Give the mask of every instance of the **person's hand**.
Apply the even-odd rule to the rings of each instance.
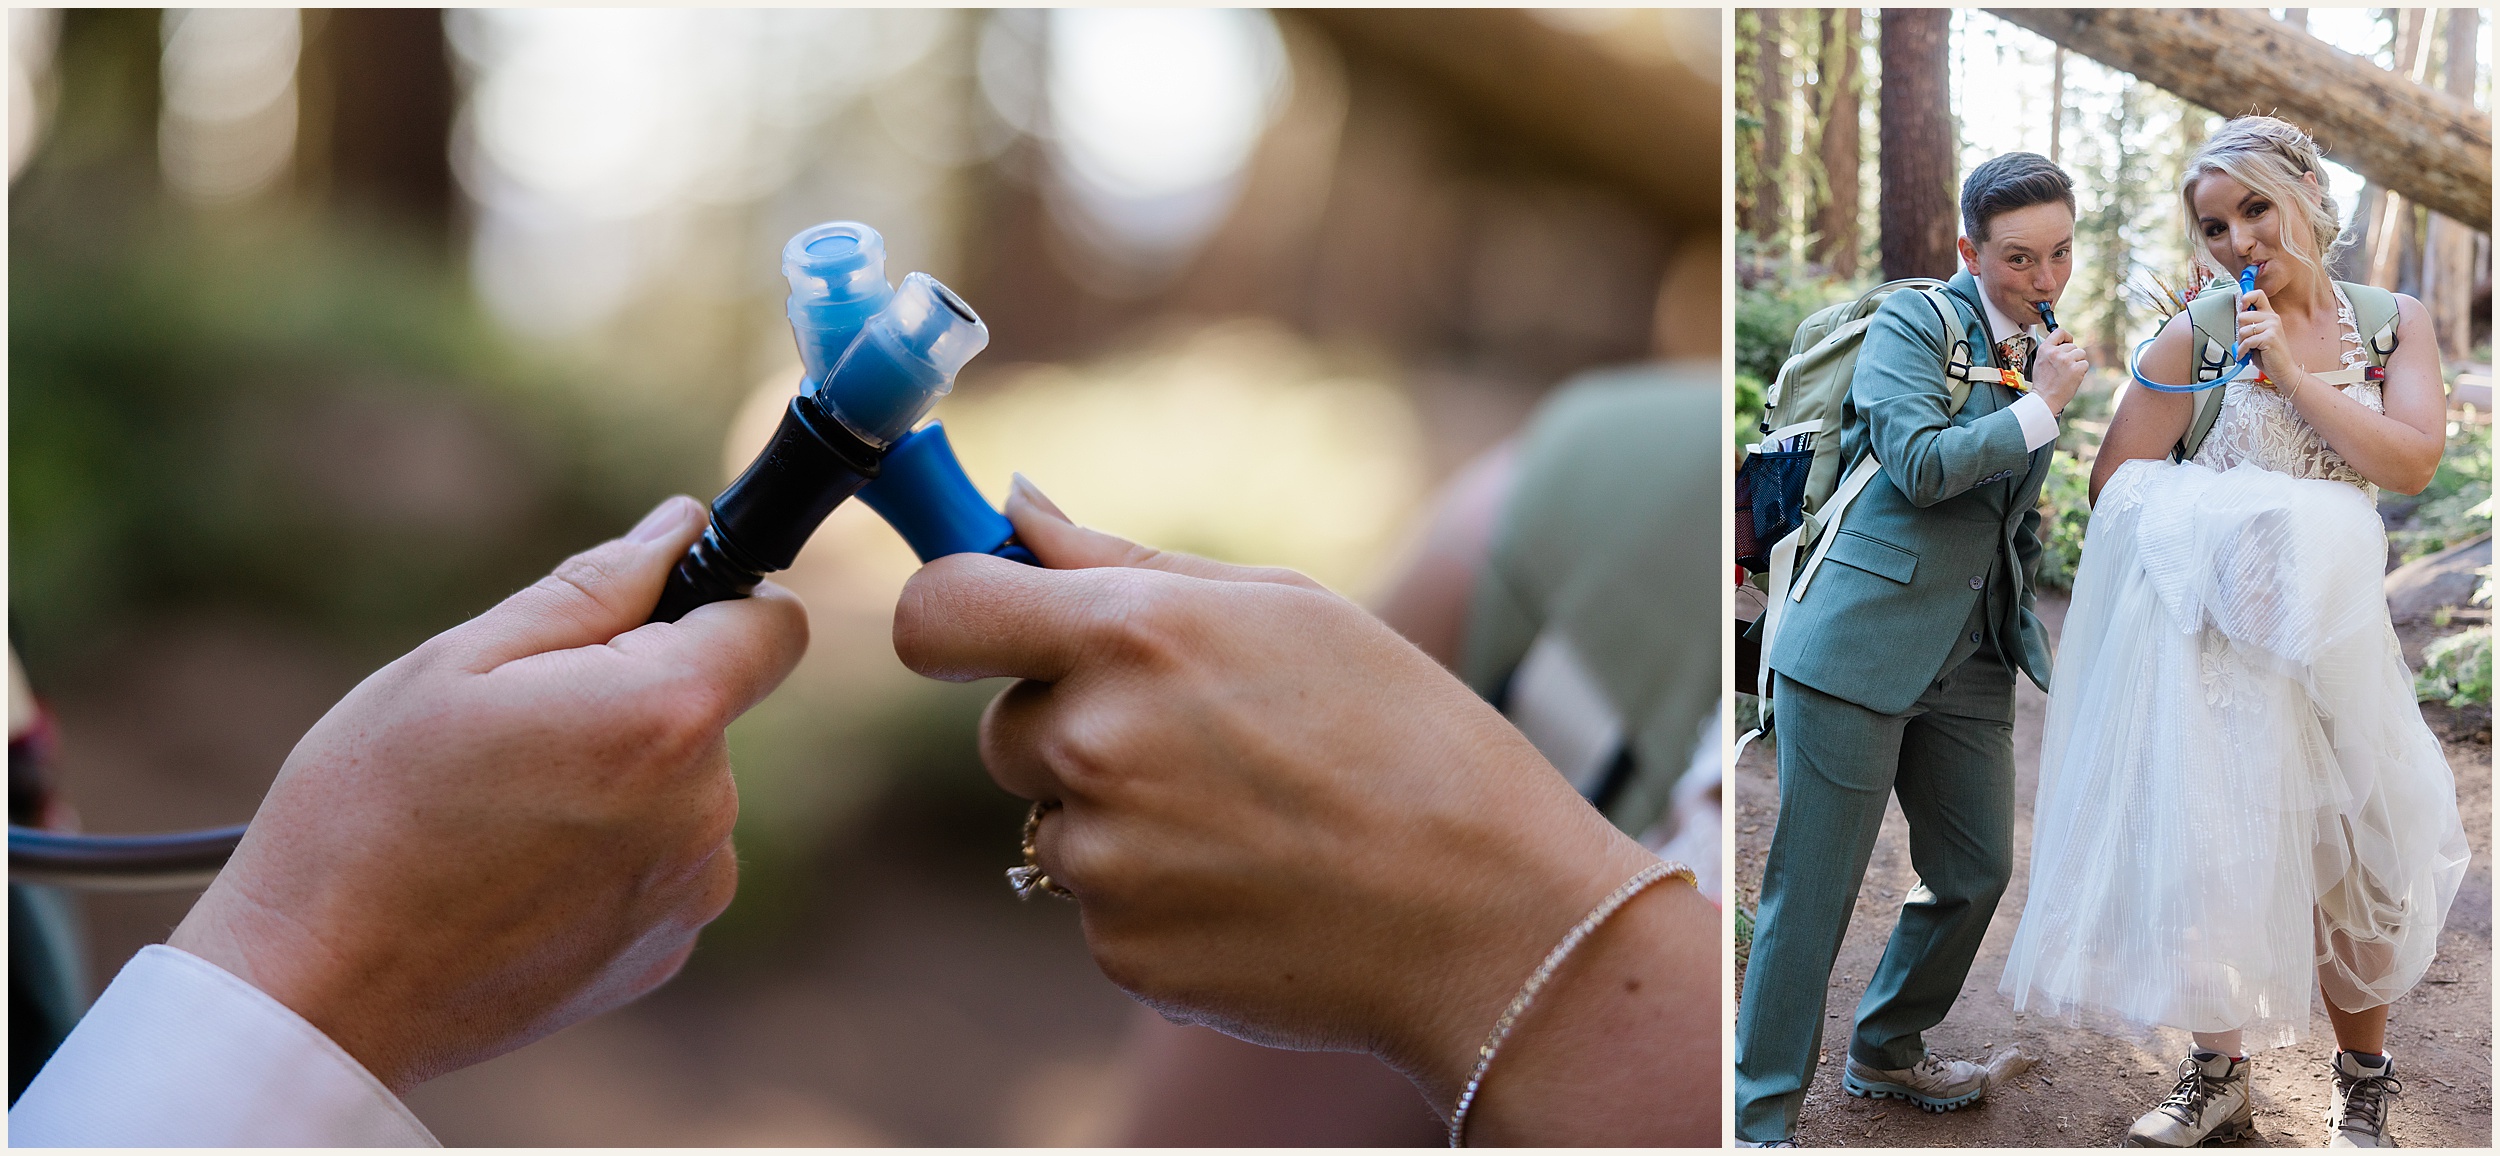
[[[1298,575],[1157,552],[1070,524],[1020,481],[1006,508],[1022,542],[1053,570],[967,554],[933,561],[906,585],[894,625],[897,653],[914,671],[951,681],[1017,675],[983,720],[982,757],[1005,790],[1050,804],[1037,838],[1041,866],[1078,899],[1088,942],[1107,977],[1168,1016],[1280,1047],[1373,1051],[1408,1073],[1446,1114],[1492,1023],[1548,949],[1603,896],[1656,859],[1590,808],[1512,726],[1441,667],[1363,610]],[[1666,883],[1616,917],[1690,919],[1692,954],[1648,952],[1695,977],[1697,1020],[1671,1031],[1647,1031],[1664,1018],[1645,1009],[1594,1029],[1615,1068],[1644,1048],[1606,1035],[1630,1022],[1700,1061],[1689,1098],[1637,1096],[1633,1133],[1655,1136],[1661,1115],[1698,1103],[1692,1136],[1715,1135],[1716,1091],[1716,1041],[1716,911],[1681,883]],[[1574,1030],[1568,1013],[1539,1004],[1490,1077],[1479,1124],[1505,1095],[1536,1095],[1537,1032]],[[1555,987],[1603,996],[1623,983],[1565,971]]]
[[[2262,290],[2252,290],[2239,296],[2237,343],[2242,354],[2253,357],[2264,375],[2263,385],[2287,397],[2297,390],[2298,380],[2305,372],[2288,350],[2281,319]]]
[[[2086,352],[2067,330],[2061,328],[2048,335],[2048,339],[2035,356],[2033,389],[2049,406],[2053,413],[2061,413],[2079,391],[2089,368]]]
[[[697,932],[729,904],[738,874],[730,838],[737,811],[723,728],[787,676],[806,646],[806,615],[793,596],[767,583],[747,599],[702,606],[675,623],[645,624],[670,569],[705,524],[701,505],[679,496],[657,508],[627,536],[584,552],[477,618],[439,635],[367,678],[317,723],[293,750],[231,861],[168,941],[243,978],[309,1020],[395,1091],[507,1051],[635,998],[671,977],[691,952]]]

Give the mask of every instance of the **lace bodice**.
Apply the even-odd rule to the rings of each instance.
[[[2193,461],[2220,471],[2245,463],[2296,477],[2339,481],[2354,485],[2375,500],[2378,489],[2355,470],[2278,393],[2249,379],[2226,384],[2222,408]],[[2349,369],[2368,365],[2353,308],[2340,285],[2335,286],[2343,344],[2341,367]],[[2365,381],[2341,388],[2345,394],[2373,411],[2384,412],[2381,383]]]

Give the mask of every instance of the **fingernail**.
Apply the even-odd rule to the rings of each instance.
[[[1019,472],[1012,475],[1011,492],[1022,496],[1031,504],[1053,517],[1063,521],[1072,521],[1061,509],[1028,478]]]
[[[648,544],[665,539],[680,529],[686,522],[695,506],[693,500],[681,495],[666,499],[645,516],[627,535],[627,540],[640,544]]]

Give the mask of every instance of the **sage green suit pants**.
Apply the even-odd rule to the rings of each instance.
[[[1942,1021],[1959,993],[2012,871],[2014,675],[1989,645],[1936,679],[1902,715],[1881,714],[1780,676],[1776,688],[1780,810],[1766,864],[1736,1034],[1736,1136],[1761,1142],[1790,1136],[1820,1057],[1831,975],[1890,796],[1897,797],[1908,823],[1912,861],[1921,883],[1905,898],[1891,940],[1858,1006],[1849,1054],[1878,1069],[1908,1069],[1926,1055],[1921,1033]]]

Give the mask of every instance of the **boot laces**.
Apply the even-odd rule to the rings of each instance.
[[[2350,1124],[2357,1124],[2374,1134],[2382,1129],[2384,1117],[2384,1096],[2401,1094],[2401,1084],[2391,1071],[2384,1075],[2359,1077],[2348,1076],[2339,1067],[2334,1074],[2338,1094],[2335,1101],[2333,1125],[2339,1130]]]
[[[2158,1108],[2191,1127],[2198,1123],[2219,1081],[2209,1080],[2203,1075],[2200,1064],[2191,1058],[2182,1065],[2182,1076]]]

